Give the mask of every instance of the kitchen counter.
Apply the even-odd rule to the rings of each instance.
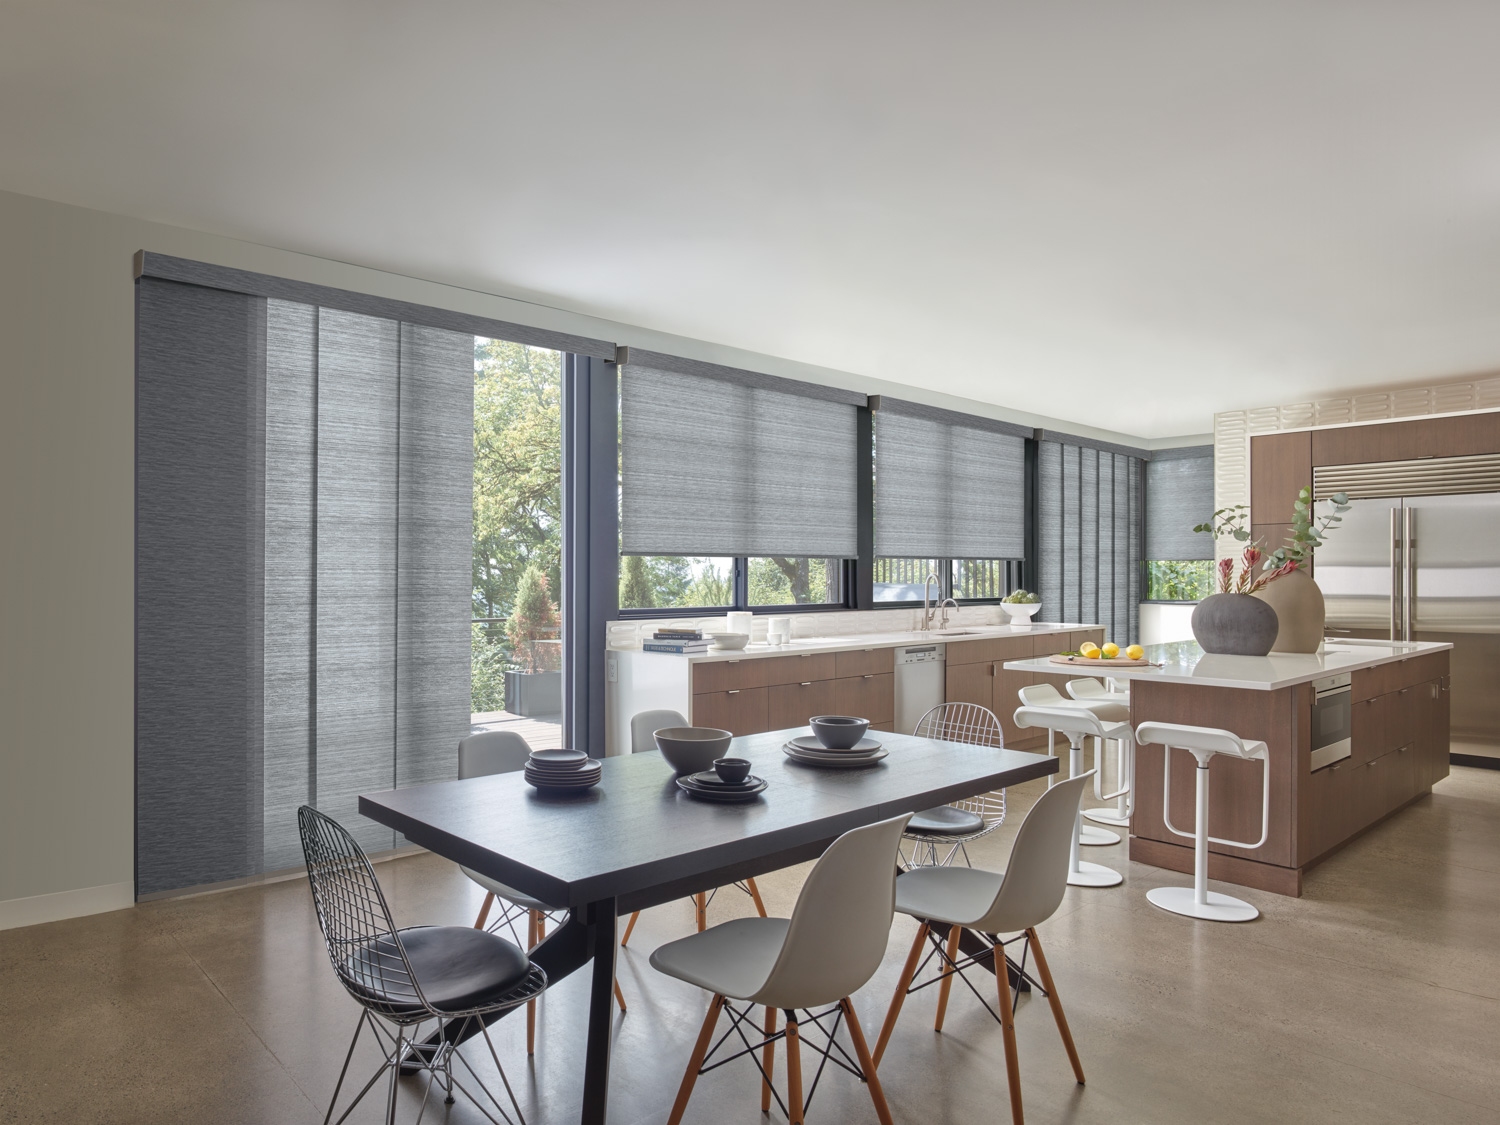
[[[1059,666],[1044,657],[1006,662],[1006,670],[1036,673],[1072,672],[1080,676],[1108,677],[1123,680],[1145,680],[1262,691],[1275,691],[1337,675],[1453,648],[1452,644],[1427,642],[1389,642],[1340,639],[1328,642],[1321,653],[1273,653],[1263,657],[1208,654],[1194,640],[1148,647],[1145,657],[1160,667],[1112,667],[1105,661],[1075,668]]]
[[[1098,627],[1082,624],[1056,623],[1032,623],[1024,626],[1002,625],[982,625],[956,626],[947,630],[891,632],[827,637],[797,638],[784,645],[752,643],[743,650],[710,650],[685,656],[690,663],[714,662],[795,655],[846,652],[916,645],[1017,637],[1047,636]],[[643,652],[642,655],[680,660],[685,658],[679,654]]]

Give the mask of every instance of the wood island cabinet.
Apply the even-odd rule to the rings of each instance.
[[[1052,683],[1064,695],[1066,681],[1087,675],[1081,670],[1042,675],[1008,670],[1003,667],[1005,662],[1075,650],[1087,641],[1103,643],[1103,629],[1090,629],[1055,634],[998,638],[952,643],[946,645],[946,701],[978,704],[990,710],[999,718],[1006,747],[1027,748],[1046,744],[1046,731],[1017,728],[1012,717],[1020,705],[1019,689],[1037,683]]]

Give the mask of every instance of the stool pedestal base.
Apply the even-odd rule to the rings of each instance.
[[[1083,812],[1084,817],[1096,823],[1121,827],[1127,827],[1130,823],[1130,817],[1104,808],[1088,809]]]
[[[1085,823],[1080,829],[1079,838],[1080,843],[1087,846],[1107,846],[1119,843],[1120,839],[1118,834]]]
[[[1084,861],[1080,861],[1068,874],[1067,883],[1072,886],[1095,887],[1105,887],[1118,885],[1123,882],[1123,876],[1117,871],[1102,865]]]
[[[1220,922],[1246,922],[1259,917],[1259,910],[1249,903],[1234,897],[1210,891],[1206,893],[1207,903],[1197,902],[1197,893],[1193,887],[1159,887],[1148,891],[1146,897],[1154,906],[1185,916]]]

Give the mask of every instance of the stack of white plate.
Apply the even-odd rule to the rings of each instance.
[[[795,737],[784,744],[783,751],[792,759],[808,765],[826,768],[855,768],[873,765],[886,757],[888,752],[884,750],[881,743],[868,737],[862,738],[854,747],[844,750],[831,750],[824,746],[814,735]]]
[[[550,791],[571,791],[588,789],[597,784],[602,774],[602,764],[582,751],[563,749],[532,751],[524,772],[525,780],[538,789]]]

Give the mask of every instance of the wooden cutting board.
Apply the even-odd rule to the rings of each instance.
[[[1145,659],[1131,659],[1122,656],[1113,658],[1089,658],[1081,656],[1064,654],[1053,654],[1048,658],[1051,663],[1080,667],[1099,669],[1126,667],[1155,667],[1159,665]]]

